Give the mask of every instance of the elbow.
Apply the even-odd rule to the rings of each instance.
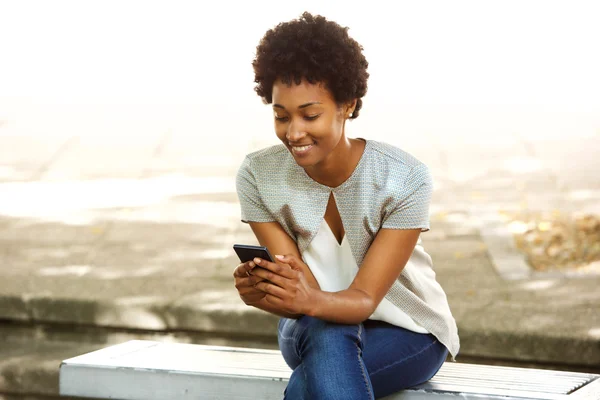
[[[361,310],[360,314],[362,318],[361,322],[368,319],[375,311],[378,305],[378,303],[373,296],[364,290],[356,289],[361,295],[361,300],[360,304],[361,304],[360,308]]]

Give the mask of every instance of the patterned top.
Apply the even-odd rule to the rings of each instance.
[[[353,256],[359,267],[380,228],[429,230],[429,206],[432,190],[432,181],[428,168],[411,155],[389,144],[369,140],[353,173],[345,182],[334,188],[323,185],[310,178],[284,145],[274,146],[249,154],[240,167],[237,177],[237,188],[243,222],[278,222],[297,244],[301,255],[308,246],[318,231],[324,217],[330,194],[333,194]],[[418,245],[406,266],[385,297],[407,314],[444,344],[454,359],[459,349],[459,342],[456,324],[450,311],[445,293],[436,280],[429,255]]]

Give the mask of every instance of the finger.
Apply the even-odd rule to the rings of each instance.
[[[233,276],[236,277],[241,277],[246,276],[244,264],[240,264],[234,269],[233,274]]]
[[[238,294],[241,296],[256,296],[261,295],[259,296],[264,296],[265,294],[264,292],[258,289],[253,285],[251,286],[246,286],[238,289]]]
[[[285,288],[289,281],[288,279],[274,273],[266,269],[262,268],[255,268],[253,271],[253,275],[264,279],[269,281],[274,284],[280,287]]]
[[[266,281],[264,281],[256,284],[254,287],[266,293],[276,297],[281,298],[285,297],[286,293],[286,291],[282,288],[276,285],[270,283]]]
[[[262,259],[258,258],[254,258],[254,262],[261,267],[267,269],[276,274],[282,276],[286,278],[290,278],[293,276],[291,268],[287,265],[283,264],[279,264]]]
[[[234,270],[234,276],[239,277],[248,276],[248,273],[252,274],[251,273],[252,269],[255,267],[255,263],[251,261],[250,261],[238,265]]]
[[[272,305],[281,308],[285,305],[285,303],[282,299],[277,297],[270,294],[266,294],[264,297],[265,300]]]
[[[251,276],[237,277],[235,281],[235,286],[238,290],[238,291],[248,287],[254,289],[254,285],[265,280],[264,278],[258,276],[252,275]]]
[[[254,303],[258,302],[266,296],[265,294],[259,291],[257,291],[258,295],[256,294],[245,296],[240,295],[240,297],[245,304],[250,305],[254,304]]]
[[[288,255],[278,255],[274,256],[283,263],[287,264],[293,269],[297,270],[301,270],[302,269],[300,265],[301,261],[297,256],[290,254],[286,254]]]

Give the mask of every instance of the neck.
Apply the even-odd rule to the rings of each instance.
[[[324,160],[318,164],[305,169],[308,175],[314,180],[320,184],[334,188],[345,182],[353,173],[361,157],[364,144],[360,141],[355,139],[349,139],[343,136],[333,152]]]

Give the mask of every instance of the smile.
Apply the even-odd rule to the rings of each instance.
[[[307,153],[313,146],[311,143],[310,145],[300,146],[293,146],[291,147],[294,154],[298,155],[302,155]]]

